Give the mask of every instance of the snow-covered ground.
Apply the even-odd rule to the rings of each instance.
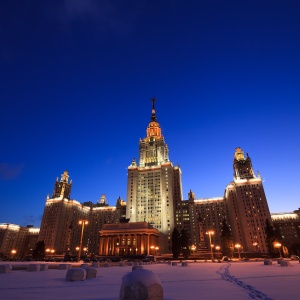
[[[300,299],[300,265],[298,261],[291,261],[291,267],[281,267],[276,261],[270,266],[263,265],[263,261],[216,263],[208,262],[190,262],[186,268],[179,263],[175,266],[164,263],[142,266],[153,271],[160,278],[163,288],[165,300],[228,299],[232,300],[253,299],[296,300]],[[91,300],[101,299],[114,300],[119,299],[119,293],[123,276],[132,270],[132,266],[112,266],[108,267],[99,267],[96,278],[78,282],[69,282],[65,280],[67,270],[50,269],[46,271],[30,272],[23,270],[14,270],[9,273],[0,273],[0,299],[4,300],[17,299],[36,299],[51,300],[55,299],[74,300],[78,299]],[[16,261],[11,264],[20,264]]]

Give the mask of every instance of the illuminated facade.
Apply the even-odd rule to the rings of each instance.
[[[106,224],[120,223],[120,219],[127,219],[131,224],[145,222],[155,229],[159,231],[159,245],[160,253],[171,253],[171,235],[174,228],[187,231],[190,238],[190,244],[199,249],[209,248],[211,242],[208,238],[207,231],[214,231],[213,236],[208,236],[216,246],[221,244],[222,221],[226,221],[232,233],[234,244],[240,244],[243,252],[267,251],[265,240],[265,228],[266,220],[271,218],[260,174],[255,175],[250,157],[243,152],[241,148],[237,148],[234,154],[233,167],[234,174],[232,183],[228,184],[222,197],[218,197],[203,199],[197,199],[191,190],[188,195],[188,200],[183,200],[182,194],[181,169],[173,165],[169,158],[169,150],[156,117],[155,98],[153,98],[151,118],[146,130],[146,137],[139,140],[139,160],[134,159],[128,169],[127,194],[127,203],[118,198],[116,206],[108,206],[104,194],[98,203],[86,202],[82,204],[70,198],[72,185],[67,172],[63,173],[60,181],[56,180],[52,197],[47,199],[39,239],[45,241],[46,247],[53,249],[58,253],[74,252],[80,241],[81,227],[77,225],[80,220],[87,220],[88,224],[83,234],[83,245],[88,248],[88,252],[94,254],[103,253],[109,243],[109,249],[116,249],[116,245],[111,246],[111,239],[104,248],[99,233]]]
[[[278,238],[282,245],[291,250],[291,254],[295,254],[300,255],[300,209],[293,212],[279,213],[272,213],[271,216],[274,228],[275,228],[278,234]]]
[[[159,231],[146,222],[137,222],[133,223],[104,224],[102,230],[100,230],[100,242],[99,255],[133,255],[154,254],[155,250],[160,248],[158,247],[159,241]]]
[[[253,170],[251,160],[247,153],[246,159],[241,148],[236,148],[233,161],[234,181],[227,185],[224,196],[204,199],[197,199],[191,190],[189,193],[189,199],[177,203],[175,209],[175,221],[176,227],[180,230],[185,229],[189,234],[191,244],[196,246],[198,250],[205,248],[209,250],[209,238],[206,232],[210,231],[214,231],[212,239],[214,245],[221,245],[222,222],[225,220],[231,230],[234,244],[241,244],[243,252],[267,252],[265,237],[265,233],[266,219],[272,220],[270,214],[260,175],[256,176]]]
[[[83,220],[89,221],[83,234],[82,246],[88,249],[88,253],[93,254],[98,254],[100,239],[99,232],[104,223],[118,223],[121,217],[125,217],[125,202],[119,198],[115,206],[107,206],[105,195],[102,195],[98,203],[86,202],[82,204],[76,200],[70,199],[72,182],[68,182],[69,176],[66,170],[61,176],[61,180],[55,182],[53,194],[51,198],[47,197],[43,215],[39,239],[44,241],[46,249],[53,249],[57,255],[67,254],[76,255],[80,243],[81,235],[81,227],[78,221]]]
[[[155,99],[152,99],[152,112],[151,119],[146,131],[147,136],[139,141],[139,161],[134,160],[128,168],[127,200],[126,217],[132,222],[147,222],[160,231],[165,239],[161,238],[161,248],[165,253],[170,252],[170,236],[174,228],[187,231],[190,237],[190,243],[198,248],[207,248],[209,244],[208,238],[205,233],[210,230],[214,231],[213,240],[215,244],[221,244],[222,221],[226,221],[232,232],[234,243],[241,244],[244,252],[253,252],[259,250],[263,252],[267,251],[264,232],[266,219],[271,219],[269,210],[260,175],[256,176],[253,171],[251,159],[248,155],[245,157],[241,148],[236,148],[233,161],[234,179],[226,188],[224,196],[205,199],[197,199],[191,190],[187,201],[182,199],[181,172],[180,167],[174,167],[169,158],[169,150],[166,144],[156,117],[155,105]]]
[[[155,97],[152,100],[152,111],[151,120],[146,130],[147,136],[139,141],[139,158],[138,165],[135,159],[128,168],[127,200],[126,217],[132,222],[147,222],[155,228],[160,231],[160,247],[165,253],[170,252],[171,246],[171,234],[175,225],[174,220],[174,204],[182,200],[181,175],[181,171],[179,167],[173,165],[169,158],[169,151],[164,139],[159,123],[157,121],[155,107]]]
[[[253,252],[258,250],[262,252],[267,252],[265,233],[266,219],[271,220],[271,217],[260,174],[256,176],[254,173],[250,157],[247,154],[245,159],[244,153],[240,148],[236,148],[233,164],[234,174],[234,181],[227,186],[225,193],[225,200],[228,207],[229,217],[231,228],[234,238],[234,242],[242,245],[245,252]]]
[[[36,244],[38,240],[39,228],[34,227],[30,225],[26,227],[21,226],[13,224],[4,223],[0,223],[0,253],[2,257],[11,258],[11,259],[16,258],[23,258],[32,253],[32,249],[34,249]]]

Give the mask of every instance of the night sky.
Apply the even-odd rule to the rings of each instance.
[[[261,172],[271,213],[299,209],[300,123],[300,1],[240,1],[198,1],[138,0],[134,1],[92,0],[63,0],[59,1],[21,0],[0,0],[0,97],[1,102],[0,133],[0,222],[40,226],[47,193],[51,196],[55,179],[67,170],[73,182],[71,197],[81,202],[88,201],[96,202],[104,193],[110,205],[114,205],[119,196],[126,201],[127,168],[138,155],[139,138],[144,138],[151,115],[151,98],[156,97],[157,118],[169,148],[170,161],[182,168],[183,195],[186,200],[189,189],[193,190],[197,198],[220,197],[233,178],[232,160],[236,147],[240,147],[251,157],[255,173]]]

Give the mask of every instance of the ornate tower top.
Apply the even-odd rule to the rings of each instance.
[[[70,195],[72,186],[72,180],[69,181],[71,182],[68,182],[69,178],[68,172],[66,171],[64,171],[62,175],[61,173],[61,179],[59,182],[57,177],[56,182],[55,181],[52,197],[53,198],[61,197],[62,198],[70,199]]]
[[[68,182],[69,174],[68,176],[68,171],[64,171],[62,175],[61,173],[61,182]]]
[[[255,178],[254,172],[252,167],[252,163],[250,158],[247,152],[247,154],[245,159],[244,152],[240,147],[237,147],[234,156],[233,166],[234,172],[234,179],[238,180],[239,179]]]
[[[155,106],[156,98],[152,98],[151,101],[152,103],[151,118],[150,122],[147,127],[146,132],[147,136],[139,141],[139,162],[138,167],[148,167],[157,165],[161,165],[162,163],[169,162],[169,158],[168,153],[169,151],[166,143],[165,143],[159,123],[157,121]],[[136,161],[132,161],[131,167],[136,167]]]
[[[245,159],[244,156],[244,151],[241,151],[243,150],[239,147],[237,147],[234,155],[234,159],[240,160],[244,160]]]
[[[195,200],[196,198],[194,192],[192,192],[191,188],[190,191],[188,194],[188,200]]]
[[[155,108],[155,104],[156,98],[152,98],[151,100],[152,104],[152,108],[151,121],[148,126],[146,131],[147,133],[146,141],[158,139],[162,138],[162,135],[160,126],[157,121],[156,113]]]

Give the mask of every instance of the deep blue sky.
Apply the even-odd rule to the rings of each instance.
[[[109,204],[113,206],[120,195],[126,201],[127,168],[134,157],[138,158],[138,139],[145,137],[151,114],[151,97],[156,97],[157,116],[170,151],[171,162],[181,165],[184,199],[191,188],[198,198],[223,196],[226,185],[233,179],[232,161],[235,148],[239,146],[251,157],[255,172],[260,171],[271,212],[292,211],[299,208],[300,98],[300,1],[222,1],[161,1],[63,0],[59,1],[19,0],[1,0],[0,5],[0,86],[1,112],[0,189],[0,222],[40,225],[47,194],[52,194],[54,180],[67,169],[73,182],[72,198],[81,202],[88,201],[96,202],[102,194],[106,194]]]

